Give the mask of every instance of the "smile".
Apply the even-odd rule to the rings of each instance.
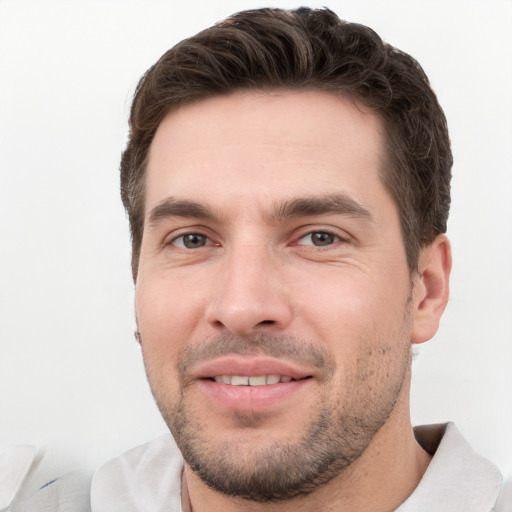
[[[289,376],[281,375],[272,375],[250,376],[242,376],[220,375],[212,378],[215,382],[222,383],[234,386],[262,386],[289,382],[293,380],[297,380]]]

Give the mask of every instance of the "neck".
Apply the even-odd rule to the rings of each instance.
[[[375,512],[391,512],[407,499],[417,486],[427,468],[431,458],[416,442],[409,417],[409,382],[405,382],[402,392],[390,417],[377,434],[361,457],[327,484],[308,495],[277,503],[256,503],[223,495],[207,487],[191,470],[186,464],[183,475],[182,498],[184,512],[232,512],[243,510],[250,512],[285,512],[342,511],[361,512],[371,510]]]

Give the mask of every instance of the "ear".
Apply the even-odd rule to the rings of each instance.
[[[138,315],[137,316],[136,298],[135,300],[134,307],[135,321],[136,325],[134,333],[134,336],[138,344],[141,345],[141,338],[139,326]]]
[[[418,263],[418,273],[414,281],[413,297],[414,303],[414,318],[411,338],[411,342],[415,344],[422,343],[432,338],[438,330],[439,323],[448,301],[449,295],[449,278],[452,264],[452,260],[450,243],[446,235],[441,234],[429,245],[421,250]]]

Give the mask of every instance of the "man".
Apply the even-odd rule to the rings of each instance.
[[[451,153],[445,117],[422,69],[413,58],[382,42],[370,28],[341,21],[331,10],[245,11],[181,43],[165,54],[141,79],[132,105],[130,138],[121,163],[122,197],[130,219],[133,247],[132,271],[136,285],[137,332],[151,389],[184,460],[175,454],[168,435],[106,464],[95,476],[92,489],[92,511],[164,510],[205,511],[259,510],[349,511],[489,511],[496,505],[501,479],[496,467],[473,453],[452,424],[412,429],[409,414],[411,347],[433,337],[447,302],[451,255],[445,232],[450,200]]]

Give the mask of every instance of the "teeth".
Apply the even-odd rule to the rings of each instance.
[[[232,376],[231,379],[231,385],[240,386],[245,386],[249,385],[249,377],[237,376]]]
[[[280,382],[289,382],[293,380],[292,377],[287,376],[273,375],[253,376],[249,377],[243,376],[233,376],[223,375],[221,376],[215,376],[214,378],[215,382],[233,385],[236,386],[260,386],[268,384],[276,384]]]
[[[252,386],[258,386],[265,385],[266,383],[266,377],[264,376],[257,376],[255,377],[249,377],[249,385]]]

